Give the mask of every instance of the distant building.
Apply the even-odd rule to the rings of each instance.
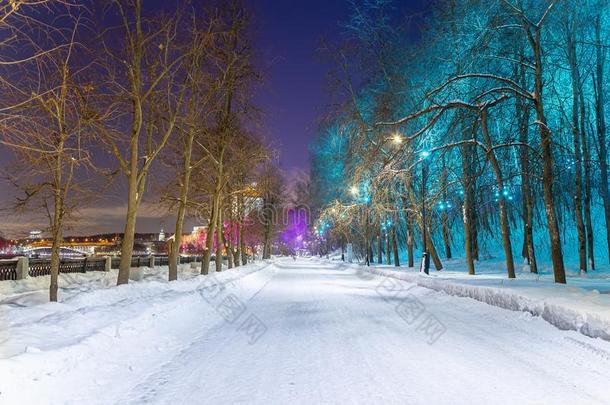
[[[93,254],[106,255],[120,255],[123,236],[122,232],[105,234],[65,236],[61,244],[61,248],[68,248],[89,255]],[[162,228],[160,233],[136,233],[134,242],[133,255],[163,254],[167,252],[167,241],[171,235],[170,233],[165,233]],[[30,237],[26,239],[17,240],[13,243],[19,245],[22,249],[29,250],[36,248],[51,247],[53,241],[49,238],[44,238],[30,233]]]
[[[196,237],[200,234],[202,233],[206,233],[207,229],[207,226],[194,226],[192,232],[191,231],[191,236]]]

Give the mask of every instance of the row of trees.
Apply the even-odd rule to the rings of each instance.
[[[78,216],[78,208],[97,198],[110,182],[117,181],[125,190],[126,214],[117,284],[128,283],[139,206],[145,198],[162,202],[176,215],[175,238],[171,246],[169,280],[177,279],[177,263],[185,217],[193,216],[209,223],[201,273],[208,274],[212,249],[220,259],[223,246],[227,249],[231,267],[246,263],[244,225],[247,215],[260,208],[260,197],[275,190],[276,185],[259,179],[271,176],[274,154],[256,132],[259,115],[252,103],[252,96],[261,79],[254,65],[249,11],[239,2],[220,2],[205,8],[194,2],[157,10],[145,9],[143,0],[115,0],[88,2],[72,0],[12,0],[0,6],[0,29],[3,40],[0,45],[1,143],[17,157],[9,170],[10,181],[20,190],[17,205],[26,210],[41,209],[47,214],[52,242],[50,300],[57,300],[59,249],[67,223]],[[216,270],[220,272],[222,260],[216,260]]]
[[[574,0],[446,0],[434,2],[424,19],[420,41],[404,40],[409,34],[409,20],[396,20],[395,5],[389,0],[354,2],[354,15],[345,25],[346,41],[330,49],[336,60],[333,76],[338,101],[313,145],[313,182],[319,202],[322,233],[335,243],[357,242],[359,251],[370,261],[376,244],[378,259],[399,264],[399,250],[406,250],[409,266],[413,266],[414,245],[420,239],[439,270],[442,266],[437,246],[442,245],[445,257],[451,258],[455,245],[462,245],[469,273],[473,274],[485,244],[501,244],[508,277],[515,278],[515,250],[519,251],[532,273],[538,272],[538,256],[549,254],[556,283],[566,283],[564,250],[578,257],[578,269],[582,272],[596,268],[599,257],[610,258],[610,199],[608,191],[606,119],[610,5],[607,0],[581,2]]]

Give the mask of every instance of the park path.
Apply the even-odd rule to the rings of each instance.
[[[561,331],[542,320],[523,313],[507,311],[472,300],[445,295],[396,280],[374,276],[357,268],[315,259],[279,259],[269,269],[246,276],[241,283],[251,286],[233,294],[229,289],[202,293],[210,304],[225,306],[222,315],[228,320],[203,329],[172,358],[134,386],[122,397],[123,403],[196,404],[450,404],[467,403],[578,404],[610,403],[607,383],[610,379],[610,347],[607,342],[587,338],[575,332]]]

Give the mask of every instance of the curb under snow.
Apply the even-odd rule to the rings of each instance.
[[[567,296],[566,286],[546,285],[537,288],[543,293],[538,296],[530,291],[519,291],[519,286],[506,286],[503,282],[500,287],[492,287],[461,283],[457,281],[444,279],[439,277],[371,268],[366,270],[379,275],[403,280],[423,287],[455,296],[471,298],[484,303],[509,310],[527,312],[535,316],[539,316],[551,324],[562,330],[574,330],[593,338],[600,338],[610,342],[610,306],[605,303],[595,303],[583,298],[582,302],[559,302],[579,298]],[[590,296],[591,292],[582,291],[582,297]],[[584,304],[587,308],[578,308],[579,304]],[[546,297],[544,293],[549,293]]]

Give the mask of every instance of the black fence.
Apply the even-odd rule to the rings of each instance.
[[[150,256],[133,256],[131,262],[131,268],[135,267],[150,266]],[[179,264],[187,264],[195,262],[202,262],[202,256],[180,256]],[[169,266],[169,257],[166,255],[160,255],[155,257],[155,261],[154,259],[155,266]],[[112,257],[111,267],[114,269],[118,269],[120,264],[120,257]]]
[[[202,260],[202,256],[181,256],[180,259],[180,264],[186,264],[196,262],[201,262]]]
[[[59,273],[85,273],[89,271],[105,271],[105,258],[86,258],[82,259],[60,259]],[[29,275],[33,277],[49,275],[51,271],[51,263],[50,259],[29,259]]]
[[[0,281],[9,280],[17,280],[17,260],[11,260],[9,261],[0,261]]]
[[[169,257],[167,256],[155,256],[155,266],[168,266],[169,264]]]
[[[131,262],[131,268],[135,267],[148,266],[150,265],[150,258],[146,256],[133,256]]]
[[[105,271],[105,257],[88,257],[81,259],[69,259],[65,258],[60,260],[59,273],[84,273],[92,271]],[[50,259],[33,258],[28,260],[29,268],[28,274],[32,277],[50,275],[51,269],[51,263]],[[0,260],[0,281],[17,279],[17,260]],[[131,267],[150,266],[150,256],[134,256],[131,263]],[[180,256],[179,263],[184,264],[202,261],[202,256]],[[168,256],[155,256],[155,266],[166,266],[170,263]],[[111,268],[118,269],[120,264],[120,257],[112,257],[111,262]]]

